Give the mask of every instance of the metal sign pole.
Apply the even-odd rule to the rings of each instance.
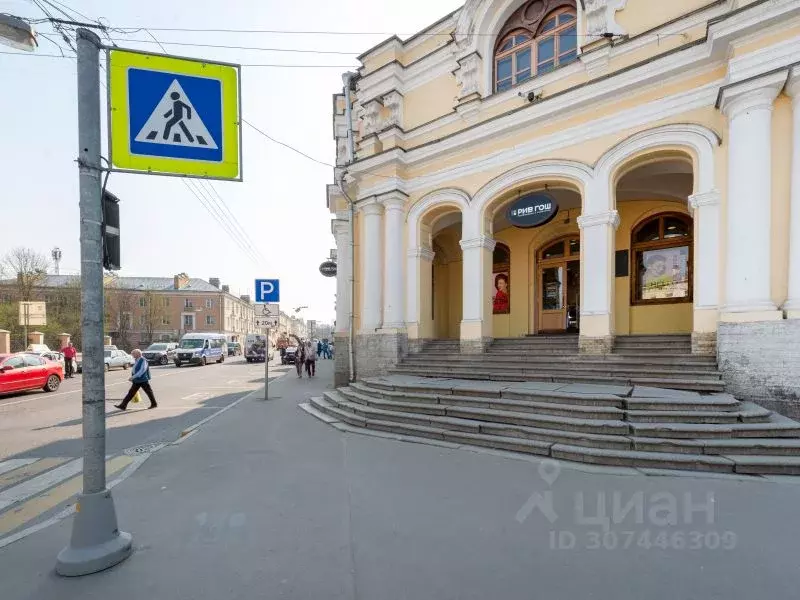
[[[268,394],[269,378],[269,340],[270,328],[268,327],[266,328],[265,349],[265,392],[264,399],[266,402],[269,398]]]
[[[131,534],[119,531],[112,494],[106,487],[105,452],[105,384],[103,338],[103,257],[102,231],[103,213],[101,191],[101,133],[99,63],[100,39],[96,34],[80,27],[77,31],[77,65],[80,219],[81,275],[83,367],[82,414],[83,420],[83,492],[79,495],[70,542],[58,555],[56,572],[65,576],[78,576],[102,571],[126,559],[132,552]]]

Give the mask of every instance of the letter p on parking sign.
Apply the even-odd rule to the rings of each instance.
[[[279,284],[279,279],[257,279],[255,282],[255,298],[257,303],[276,303],[280,301]]]

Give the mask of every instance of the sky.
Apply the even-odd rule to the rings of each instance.
[[[243,64],[316,65],[287,68],[242,66],[242,112],[245,119],[269,135],[325,163],[335,163],[335,146],[332,136],[332,94],[342,92],[341,73],[358,66],[356,56],[395,33],[405,38],[460,7],[462,0],[373,0],[311,0],[299,4],[275,0],[51,0],[52,4],[82,20],[76,12],[112,27],[147,27],[170,54]],[[243,182],[202,183],[203,191],[220,203],[217,191],[236,221],[231,225],[250,252],[242,249],[179,178],[112,173],[107,188],[121,199],[122,276],[170,276],[182,272],[205,279],[216,276],[236,294],[254,294],[254,278],[278,278],[281,282],[281,309],[288,312],[305,305],[299,316],[331,324],[335,317],[335,278],[323,278],[318,269],[334,245],[324,187],[333,181],[333,171],[272,142],[246,125],[243,129]],[[77,149],[76,61],[38,55],[61,53],[54,43],[40,36],[37,52],[0,55],[0,257],[19,245],[32,248],[48,256],[55,245],[62,249],[61,273],[77,273],[80,266]],[[110,33],[117,46],[159,52],[146,30],[133,33]],[[32,0],[0,0],[0,12],[33,19],[46,16]],[[346,35],[155,31],[160,28],[359,32]],[[349,54],[292,53],[178,45],[178,43],[311,50]],[[67,48],[46,23],[36,28]],[[44,6],[55,16],[63,18],[52,6]],[[0,44],[0,52],[16,52]],[[105,107],[105,88],[100,96]]]

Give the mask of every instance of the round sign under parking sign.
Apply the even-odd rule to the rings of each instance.
[[[538,192],[522,196],[508,208],[506,216],[510,223],[516,227],[525,228],[530,228],[544,225],[553,219],[558,212],[558,205],[556,199],[548,193],[542,192]]]
[[[326,261],[321,264],[319,268],[321,274],[326,277],[335,277],[337,274],[337,264],[332,261]]]

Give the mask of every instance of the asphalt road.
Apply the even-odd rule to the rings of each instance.
[[[123,413],[114,407],[129,389],[129,371],[115,370],[106,374],[107,420],[107,454],[117,454],[128,448],[142,444],[174,441],[185,429],[263,385],[264,364],[248,364],[242,357],[203,367],[187,367],[177,368],[173,365],[151,367],[152,385],[159,405],[156,410],[146,410],[149,403],[145,396],[140,404],[129,404],[129,410]],[[72,379],[66,379],[55,394],[39,391],[0,396],[0,459],[35,457],[80,457],[82,452],[81,392],[82,388],[81,374]],[[269,371],[271,379],[291,368],[277,365]]]

